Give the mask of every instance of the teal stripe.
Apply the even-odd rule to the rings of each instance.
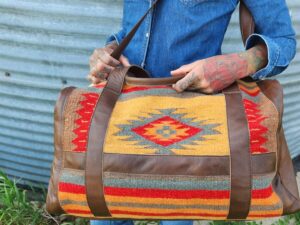
[[[111,186],[131,188],[151,188],[185,190],[200,189],[207,190],[230,190],[230,178],[225,176],[209,176],[205,177],[177,176],[153,175],[126,174],[120,173],[104,172],[104,184],[107,186]],[[252,188],[255,190],[262,189],[266,188],[270,186],[273,178],[273,174],[269,174],[271,175],[255,176],[252,181]]]
[[[253,178],[252,183],[252,189],[256,190],[259,189],[263,189],[269,187],[271,185],[273,177],[272,175],[264,175],[266,176],[255,177]]]
[[[169,209],[200,209],[221,210],[228,210],[229,206],[227,205],[202,205],[198,204],[186,205],[166,204],[151,204],[143,203],[123,202],[107,202],[108,207],[109,206],[116,206],[138,208],[148,208]],[[253,211],[267,211],[281,209],[281,204],[276,204],[274,205],[256,205],[251,207],[252,212]]]
[[[282,208],[282,205],[280,204],[276,204],[274,205],[259,205],[251,206],[250,210],[255,211],[266,211],[273,210],[277,210]]]
[[[83,206],[87,206],[89,205],[85,202],[80,201],[68,200],[61,200],[60,203],[62,205],[66,205],[71,204]]]
[[[149,180],[134,178],[133,177],[127,178],[110,178],[104,177],[104,185],[107,186],[117,187],[134,188],[156,188],[163,189],[188,190],[198,189],[209,190],[229,190],[230,186],[229,180],[217,181],[219,180],[192,180],[188,181],[167,179],[153,179]]]
[[[163,96],[179,98],[188,98],[199,97],[199,93],[191,92],[186,92],[179,94],[174,90],[172,89],[149,89],[151,90],[135,91],[137,92],[122,93],[120,97],[119,96],[119,100],[127,100],[133,98],[149,96]]]
[[[60,177],[60,181],[63,182],[75,184],[80,185],[85,185],[84,178],[84,171],[76,171],[65,169],[64,168]]]
[[[221,210],[228,210],[229,206],[223,205],[201,205],[197,204],[189,205],[185,205],[167,204],[149,204],[141,203],[123,202],[108,202],[107,205],[110,206],[122,206],[136,208],[149,208],[168,209],[202,209]]]

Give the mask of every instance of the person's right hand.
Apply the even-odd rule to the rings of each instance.
[[[90,72],[87,77],[88,80],[93,84],[97,84],[107,79],[107,78],[109,74],[115,67],[120,66],[130,66],[130,64],[127,58],[123,55],[122,54],[118,61],[109,55],[117,48],[118,44],[114,41],[102,48],[98,48],[94,50],[93,54],[91,55],[89,65],[90,63]]]

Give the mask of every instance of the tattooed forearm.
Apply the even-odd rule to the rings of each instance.
[[[254,73],[265,66],[267,62],[266,49],[263,45],[258,45],[245,52],[218,56],[209,58],[204,61],[206,61],[203,65],[203,75],[206,80],[210,83],[210,87],[214,90],[217,91],[221,90],[229,85],[234,81],[241,78],[248,76]]]
[[[259,44],[244,52],[225,55],[221,55],[208,58],[196,61],[190,64],[185,65],[175,70],[171,71],[172,76],[180,75],[184,75],[184,77],[178,81],[172,86],[176,91],[181,92],[187,89],[198,90],[204,93],[211,93],[222,90],[227,87],[235,81],[242,78],[250,75],[263,68],[267,63],[267,47],[263,44]]]
[[[215,91],[221,90],[229,85],[234,81],[242,77],[247,71],[248,65],[246,57],[242,54],[235,54],[225,55],[209,58],[205,64],[204,62],[203,71],[203,75],[206,80],[210,83],[210,87]]]
[[[263,44],[259,44],[246,51],[248,58],[248,65],[249,69],[248,73],[251,74],[255,73],[256,72],[266,66],[268,60],[267,59],[267,49],[265,45]]]

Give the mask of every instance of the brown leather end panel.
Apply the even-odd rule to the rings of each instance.
[[[275,191],[280,197],[282,201],[283,205],[283,215],[291,214],[300,210],[300,202],[298,188],[295,174],[291,158],[286,141],[282,125],[283,107],[283,88],[277,80],[266,80],[258,82],[259,87],[266,97],[270,99],[276,107],[279,113],[279,117],[278,136],[277,134],[278,142],[278,159],[277,172],[276,176],[273,181],[273,187]]]
[[[282,201],[283,205],[283,215],[290,214],[300,211],[300,202],[298,188],[296,178],[294,171],[292,162],[288,148],[285,138],[284,132],[282,126],[281,128],[278,139],[279,149],[279,159],[280,159],[278,167],[278,171],[276,176],[273,182],[273,187],[275,191],[280,197]]]
[[[55,106],[54,113],[54,145],[55,149],[54,153],[54,157],[51,170],[51,177],[49,182],[46,203],[46,210],[51,214],[60,214],[64,212],[59,203],[58,196],[58,181],[60,172],[62,168],[63,152],[62,144],[63,130],[63,121],[64,107],[66,103],[68,97],[75,88],[76,87],[69,87],[62,89]]]

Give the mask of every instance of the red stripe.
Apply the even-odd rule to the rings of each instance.
[[[85,210],[83,210],[69,209],[64,211],[68,212],[66,213],[80,214],[93,214],[89,211]]]
[[[248,217],[262,218],[269,217],[278,217],[283,215],[281,214],[268,214],[254,215],[249,214]]]
[[[162,85],[160,86],[138,86],[124,89],[123,91],[122,89],[122,93],[128,93],[132,92],[141,91],[155,89],[173,89],[169,86],[166,86]]]
[[[110,210],[111,214],[126,214],[133,215],[150,216],[195,216],[212,217],[225,217],[228,215],[222,214],[218,214],[200,213],[165,213],[154,213],[136,212],[127,211],[117,210]]]
[[[129,188],[109,187],[105,187],[104,190],[105,194],[109,195],[122,196],[147,197],[145,198],[169,198],[184,199],[195,198],[212,199],[216,198],[217,199],[228,199],[229,197],[230,192],[229,191],[219,190],[164,190],[160,189],[140,188]]]
[[[135,188],[113,187],[108,187],[108,186],[103,188],[106,195],[120,196],[131,196],[135,197],[156,198],[169,198],[184,199],[195,198],[212,199],[216,198],[217,199],[224,199],[229,198],[230,191],[220,190],[164,190],[160,189],[140,188]],[[257,199],[263,198],[267,198],[271,196],[273,192],[272,186],[269,186],[268,188],[256,190],[252,190],[252,198]]]
[[[271,196],[273,192],[272,186],[270,184],[270,186],[264,189],[252,190],[252,198],[260,199],[261,198],[267,198]]]
[[[85,186],[75,184],[60,182],[59,185],[59,190],[60,192],[64,192],[80,194],[86,194]]]

